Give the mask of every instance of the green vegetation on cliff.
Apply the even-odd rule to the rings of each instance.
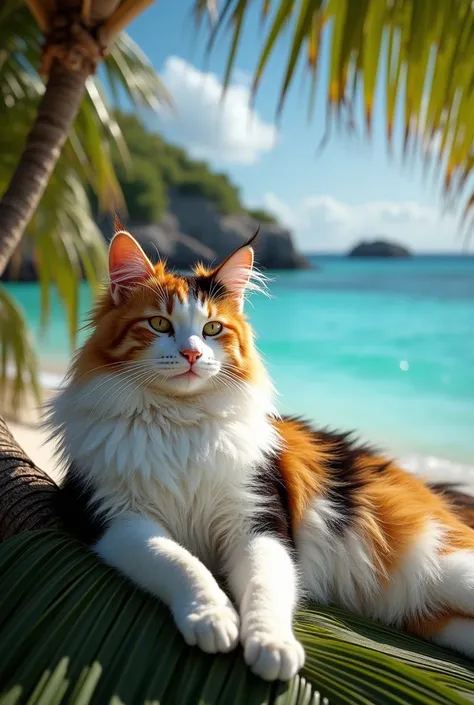
[[[239,189],[234,185],[226,174],[213,171],[205,161],[194,160],[188,156],[184,150],[163,140],[159,134],[148,131],[135,115],[119,113],[116,116],[130,155],[129,163],[125,166],[118,152],[112,156],[119,181],[122,188],[130,219],[141,222],[158,222],[167,206],[168,194],[171,189],[187,194],[199,195],[214,202],[222,214],[231,214],[246,211],[253,217],[263,223],[277,223],[277,218],[261,209],[247,210],[241,203]]]

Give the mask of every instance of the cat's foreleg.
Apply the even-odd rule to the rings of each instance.
[[[266,680],[287,680],[294,676],[304,664],[304,649],[294,636],[292,628],[292,619],[298,596],[298,584],[296,567],[290,553],[282,541],[270,535],[261,534],[248,537],[236,546],[230,555],[227,566],[229,585],[239,605],[241,621],[241,639],[246,663],[250,666],[252,671]]]
[[[188,645],[196,645],[208,653],[227,652],[233,649],[238,642],[239,630],[239,620],[237,612],[208,569],[192,554],[172,539],[168,532],[157,523],[139,515],[129,514],[114,519],[104,535],[96,545],[95,550],[106,563],[114,567],[136,584],[158,597],[168,605],[178,627]]]

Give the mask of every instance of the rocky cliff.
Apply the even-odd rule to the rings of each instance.
[[[223,216],[213,202],[199,195],[190,195],[174,192],[169,195],[169,208],[159,224],[127,223],[127,227],[139,241],[148,255],[156,257],[157,250],[162,257],[166,257],[172,267],[186,269],[198,259],[207,264],[218,262],[251,237],[260,225],[260,230],[256,245],[256,258],[259,266],[270,269],[291,269],[308,267],[308,260],[295,249],[290,231],[276,224],[260,223],[246,213]],[[101,226],[106,237],[110,237],[112,230],[109,222]]]
[[[189,195],[176,192],[170,194],[169,208],[161,219],[160,223],[126,222],[126,226],[137,239],[154,262],[158,252],[161,257],[166,258],[171,266],[178,269],[187,269],[199,259],[206,264],[217,263],[252,236],[260,225],[260,233],[255,245],[257,266],[268,269],[290,269],[305,268],[309,266],[307,259],[295,249],[290,231],[276,224],[260,223],[245,212],[232,215],[222,215],[212,201],[197,195]],[[26,281],[36,280],[36,272],[31,256],[25,256],[19,268],[8,267],[4,276],[4,280],[15,279]],[[112,221],[108,218],[99,224],[105,239],[109,240],[113,233]]]

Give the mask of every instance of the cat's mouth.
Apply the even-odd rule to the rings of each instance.
[[[192,369],[190,369],[186,371],[177,375],[174,375],[173,378],[176,379],[199,378],[200,376]]]

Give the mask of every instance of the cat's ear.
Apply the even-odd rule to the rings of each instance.
[[[252,274],[254,259],[254,251],[251,245],[255,238],[257,233],[248,243],[238,249],[232,254],[214,271],[214,280],[223,286],[237,302],[239,306],[239,311],[243,310],[245,296],[245,292],[249,284],[249,281]]]
[[[109,249],[109,267],[110,291],[113,299],[116,304],[121,300],[121,297],[127,289],[152,275],[154,271],[152,264],[139,244],[130,234],[125,231],[120,231],[116,233],[111,241]]]

